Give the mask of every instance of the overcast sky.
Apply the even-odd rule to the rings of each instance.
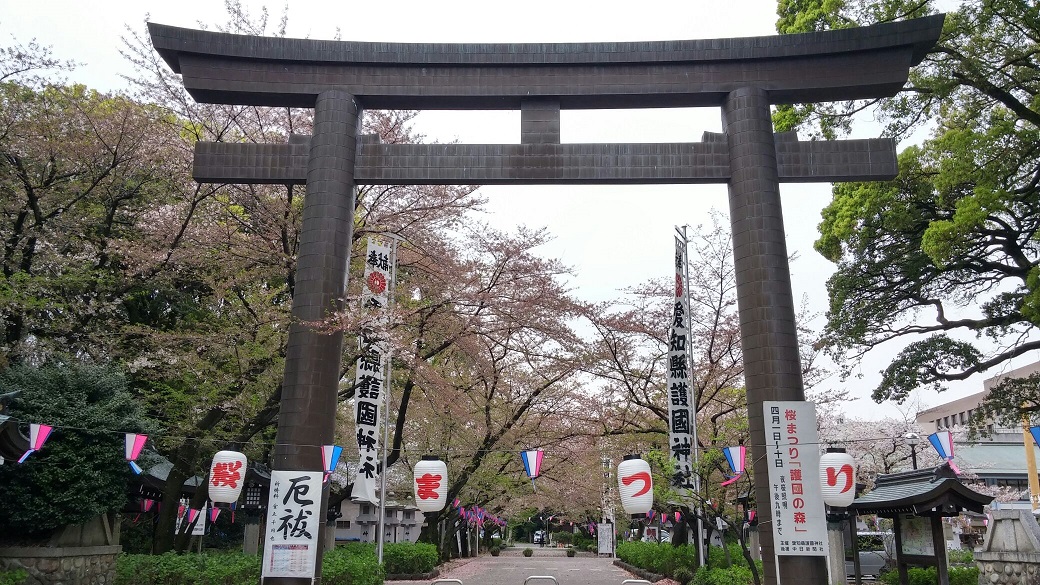
[[[338,32],[343,40],[414,42],[559,42],[663,40],[775,35],[775,0],[729,0],[725,2],[645,0],[641,2],[556,0],[423,2],[381,0],[328,2],[289,0],[288,37],[334,38]],[[673,226],[711,224],[708,215],[713,208],[728,213],[725,185],[704,186],[562,186],[486,187],[481,190],[490,200],[485,221],[505,230],[521,224],[547,227],[557,238],[542,251],[574,267],[579,277],[572,282],[581,298],[600,301],[617,296],[619,289],[671,274]],[[33,38],[52,47],[57,56],[82,63],[68,78],[104,91],[123,88],[120,75],[132,72],[118,53],[127,26],[142,32],[146,18],[159,23],[188,27],[225,21],[223,0],[100,0],[93,2],[66,0],[0,0],[0,44],[9,44],[12,35],[23,43]],[[656,142],[697,141],[704,131],[721,131],[718,108],[667,110],[563,112],[561,121],[563,142]],[[791,266],[795,300],[805,297],[820,314],[826,309],[825,281],[834,268],[812,249],[821,210],[831,198],[829,184],[785,184],[781,188],[789,251],[800,256]],[[519,143],[519,112],[424,112],[418,119],[416,129],[437,141],[458,140],[469,143]],[[861,366],[865,378],[844,383],[858,399],[845,409],[861,419],[899,414],[892,405],[875,405],[868,397],[881,369],[899,348],[890,347]],[[982,390],[982,381],[998,371],[963,382],[942,396],[929,393],[919,398],[924,405],[933,405]],[[272,27],[278,24],[284,5],[270,2]],[[258,14],[264,2],[242,1],[249,11]],[[865,126],[860,135],[869,136],[872,129]],[[1037,359],[1033,355],[1014,366]]]

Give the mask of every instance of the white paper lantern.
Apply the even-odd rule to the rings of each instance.
[[[651,510],[653,503],[653,487],[651,470],[649,464],[637,455],[628,455],[619,465],[617,474],[619,492],[624,510],[631,515],[644,515]]]
[[[436,512],[442,510],[446,504],[448,487],[446,463],[433,456],[425,456],[414,466],[413,475],[413,484],[416,506],[423,512]]]
[[[827,505],[841,508],[848,507],[855,499],[856,467],[855,459],[843,451],[838,452],[828,452],[821,456],[819,471],[822,497]]]
[[[233,503],[237,501],[242,490],[247,468],[247,458],[243,453],[232,451],[220,451],[215,454],[211,464],[208,483],[209,499],[215,503]]]

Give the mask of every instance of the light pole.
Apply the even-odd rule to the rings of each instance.
[[[911,454],[912,469],[915,470],[918,468],[916,452],[916,446],[919,442],[920,438],[918,434],[913,432],[908,432],[904,437],[905,441],[910,448]]]

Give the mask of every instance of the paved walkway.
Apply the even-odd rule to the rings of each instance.
[[[559,585],[620,585],[625,580],[639,578],[613,565],[612,558],[600,558],[590,555],[584,556],[566,557],[562,549],[534,549],[533,557],[523,557],[520,548],[505,549],[500,557],[495,557],[485,554],[477,558],[456,560],[443,567],[439,579],[458,579],[465,585],[524,585],[527,578],[533,576],[554,576]],[[391,581],[388,585],[430,584],[432,581]],[[554,585],[550,579],[530,580],[529,585]]]

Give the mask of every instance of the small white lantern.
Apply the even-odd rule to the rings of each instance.
[[[618,467],[617,475],[619,492],[624,510],[629,514],[635,516],[644,515],[651,510],[653,503],[653,486],[651,470],[649,464],[637,455],[627,455]]]
[[[855,498],[856,470],[856,463],[854,458],[842,450],[830,451],[821,456],[819,471],[820,475],[821,493],[825,503],[831,507],[844,508],[849,506]]]
[[[208,482],[209,499],[215,503],[233,503],[237,501],[243,488],[247,466],[247,458],[243,453],[232,451],[220,451],[215,454],[211,464]]]
[[[416,506],[423,512],[438,512],[444,508],[447,500],[447,494],[448,488],[446,463],[435,456],[423,456],[422,460],[416,463],[413,472],[413,484]]]

